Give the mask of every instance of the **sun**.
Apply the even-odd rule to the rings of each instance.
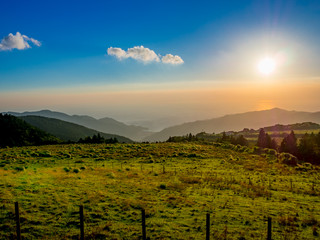
[[[276,61],[272,58],[268,57],[264,57],[266,58],[261,59],[258,64],[258,68],[259,72],[263,74],[264,75],[268,75],[272,74],[275,70],[276,66]]]

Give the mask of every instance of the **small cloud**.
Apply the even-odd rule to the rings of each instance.
[[[181,64],[185,62],[177,55],[173,56],[172,54],[168,54],[162,57],[161,61],[160,60],[161,56],[160,54],[158,55],[152,50],[143,46],[136,46],[132,48],[130,48],[126,51],[120,48],[109,47],[107,50],[108,55],[114,56],[118,59],[120,60],[130,58],[146,63],[155,62],[161,62],[165,63],[170,64]]]
[[[146,63],[154,61],[158,62],[161,60],[160,59],[153,50],[151,50],[142,46],[136,46],[132,48],[130,48],[126,51],[122,50],[124,49],[111,47],[107,50],[108,55],[111,55],[116,57],[120,60],[128,58],[131,58]]]
[[[35,45],[39,47],[41,44],[38,40],[31,38],[30,38],[25,35],[21,35],[20,31],[19,33],[18,31],[15,36],[11,33],[7,36],[2,39],[0,45],[0,51],[5,51],[15,49],[22,50],[27,48],[31,48],[28,42],[32,42]]]
[[[162,57],[161,61],[164,63],[169,64],[180,64],[184,63],[184,62],[180,56],[176,55],[175,56],[171,54],[166,54],[166,55]]]

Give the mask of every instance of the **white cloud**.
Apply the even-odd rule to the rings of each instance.
[[[37,46],[41,46],[41,44],[38,40],[31,38],[30,38],[25,35],[21,35],[21,33],[17,32],[15,36],[11,33],[7,36],[2,39],[0,45],[0,52],[1,50],[3,51],[15,49],[22,50],[27,48],[31,48],[28,42],[32,42],[33,44]]]
[[[174,56],[170,54],[165,55],[160,61],[161,55],[158,55],[152,50],[143,46],[136,46],[132,48],[130,48],[126,51],[120,48],[109,47],[107,50],[108,55],[114,56],[120,60],[130,58],[146,63],[155,62],[161,62],[169,64],[180,64],[184,63],[180,56],[176,55]]]
[[[142,46],[135,46],[137,47],[129,48],[127,51],[127,56],[139,61],[146,62],[150,62],[154,61],[159,62],[160,60],[160,59],[154,51],[149,49]]]
[[[166,54],[166,55],[161,58],[163,59],[161,59],[163,63],[170,64],[180,64],[184,63],[184,62],[180,56],[176,55],[175,56],[171,54]]]
[[[38,40],[31,38],[27,37],[26,35],[22,35],[22,36],[25,40],[30,41],[35,45],[39,47],[41,46],[41,44]]]
[[[127,54],[126,51],[125,51],[120,48],[116,48],[110,47],[107,51],[108,55],[114,56],[118,58],[120,60],[126,58],[127,58]]]

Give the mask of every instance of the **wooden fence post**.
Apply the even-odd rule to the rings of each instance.
[[[145,215],[145,209],[143,209],[141,210],[142,214],[142,239],[145,240],[146,240],[146,230]]]
[[[20,223],[19,208],[18,202],[15,202],[15,214],[16,222],[16,226],[17,240],[21,240],[21,234]]]
[[[208,212],[206,215],[206,240],[210,240],[210,215]]]
[[[84,218],[83,209],[83,205],[80,205],[80,239],[83,240],[84,240]]]
[[[272,238],[272,221],[271,217],[268,217],[268,227],[267,240],[271,240]]]

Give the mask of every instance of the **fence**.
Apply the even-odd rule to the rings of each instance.
[[[80,236],[80,240],[85,240],[84,218],[84,210],[83,205],[79,205],[79,210]],[[17,240],[21,240],[21,232],[20,221],[19,206],[18,202],[15,202],[15,212],[16,228],[16,232]],[[146,222],[146,218],[145,209],[141,209],[141,225],[142,229],[141,234],[143,240],[147,240]],[[272,221],[271,217],[268,217],[267,226],[267,240],[271,240],[272,238]],[[210,240],[210,215],[208,212],[206,215],[206,240]]]

